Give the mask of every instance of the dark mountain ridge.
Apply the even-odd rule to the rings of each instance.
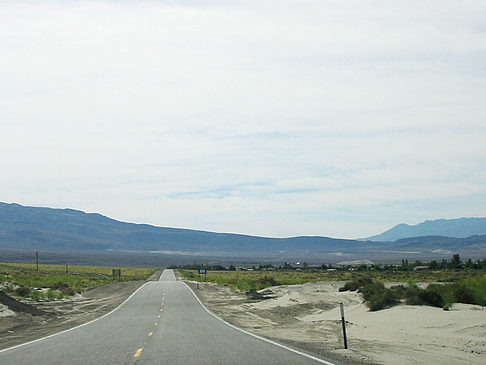
[[[226,233],[217,233],[187,229],[160,227],[144,224],[125,223],[94,213],[88,213],[71,209],[59,209],[26,207],[16,204],[10,204],[0,203],[0,244],[5,248],[13,248],[63,250],[124,250],[145,251],[172,250],[196,252],[205,251],[213,252],[226,251],[234,252],[254,250],[269,252],[277,250],[299,250],[303,248],[315,250],[322,248],[340,247],[357,243],[353,240],[337,239],[325,237],[311,237],[273,238]]]
[[[380,234],[369,237],[364,240],[367,240],[385,242],[395,241],[399,239],[406,238],[436,235],[459,238],[466,238],[475,235],[486,235],[486,218],[466,218],[453,219],[446,219],[428,220],[416,225],[400,224]]]
[[[63,252],[116,252],[120,253],[127,252],[187,257],[243,257],[278,261],[305,260],[309,262],[338,261],[354,259],[389,260],[399,258],[418,258],[416,259],[447,257],[451,252],[460,253],[469,257],[486,257],[486,235],[478,235],[466,238],[445,237],[441,235],[408,238],[390,242],[363,241],[315,236],[304,236],[285,238],[274,238],[226,233],[216,233],[197,230],[152,226],[152,225],[121,222],[96,213],[86,213],[79,210],[27,207],[16,204],[0,203],[0,249]]]

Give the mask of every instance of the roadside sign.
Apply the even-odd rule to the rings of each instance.
[[[118,278],[120,281],[121,275],[121,269],[112,269],[112,274],[114,278]]]
[[[199,267],[198,272],[201,276],[201,274],[205,274],[206,276],[207,272],[206,268],[200,268]]]

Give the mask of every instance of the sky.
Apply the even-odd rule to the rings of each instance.
[[[486,216],[486,1],[374,1],[310,0],[105,1],[24,1],[2,0],[0,8],[0,201],[97,212],[122,221],[215,231],[279,237],[313,235],[347,238],[368,237],[400,223],[416,224],[427,219]]]

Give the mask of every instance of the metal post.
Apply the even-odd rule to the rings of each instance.
[[[39,253],[40,252],[36,251],[36,270],[39,271]]]
[[[344,348],[347,349],[348,349],[346,331],[345,319],[344,314],[344,308],[343,303],[340,303],[341,316],[342,320],[342,325],[344,344]]]

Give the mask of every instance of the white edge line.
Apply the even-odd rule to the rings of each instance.
[[[183,281],[183,282],[191,292],[196,299],[203,308],[205,310],[211,315],[220,321],[229,326],[239,331],[258,339],[272,344],[285,349],[292,352],[303,356],[326,365],[337,365],[335,364],[305,353],[286,346],[277,342],[271,340],[260,336],[242,329],[231,324],[227,322],[206,308],[204,305],[187,283]]]
[[[49,338],[77,329],[90,324],[103,318],[106,317],[114,312],[124,305],[128,301],[140,290],[146,285],[151,282],[149,281],[144,284],[132,293],[129,297],[113,310],[95,319],[77,326],[47,336],[34,340],[24,343],[7,348],[0,351],[0,353],[6,352],[14,349],[42,341]]]

